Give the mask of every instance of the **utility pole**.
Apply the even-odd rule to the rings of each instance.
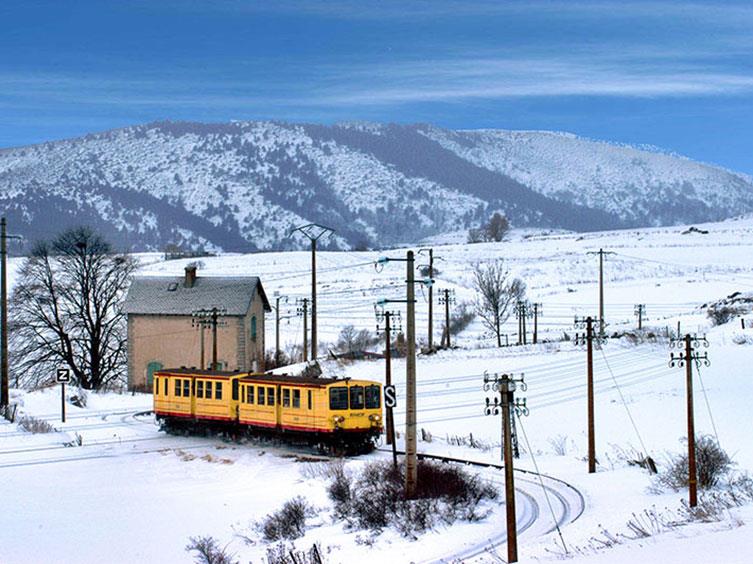
[[[275,297],[276,306],[275,304],[275,358],[275,367],[279,367],[280,361],[281,350],[280,349],[280,300],[283,299],[283,296],[277,295]],[[287,302],[287,297],[284,298],[286,304]]]
[[[218,319],[226,315],[226,308],[221,308],[213,307],[209,308],[196,310],[192,311],[192,325],[202,327],[202,344],[203,342],[203,326],[208,325],[212,328],[212,357],[211,370],[220,370],[217,358],[218,354],[217,330],[218,326],[226,326],[226,323]],[[203,350],[202,355],[203,358]]]
[[[610,254],[616,254],[613,252],[604,251],[601,247],[598,252],[589,252],[586,254],[599,255],[599,338],[603,339],[605,334],[604,301],[603,272],[603,266],[604,256]]]
[[[308,308],[309,298],[303,298],[299,300],[300,305],[297,309],[297,315],[303,317],[303,362],[308,362],[308,327],[307,323],[308,315]],[[313,350],[312,351],[312,357],[314,357]]]
[[[638,330],[642,330],[642,321],[645,314],[645,304],[635,304],[634,312],[637,318],[638,324]]]
[[[434,257],[432,248],[420,249],[417,254],[421,254],[425,251],[427,251],[429,255],[428,276],[430,282],[428,285],[428,347],[430,351],[433,350],[433,273],[433,267]]]
[[[514,308],[514,312],[516,313],[518,320],[518,345],[523,345],[527,344],[526,332],[526,325],[525,321],[526,317],[530,317],[530,314],[527,302],[523,300],[518,300]]]
[[[406,259],[407,299],[407,346],[406,369],[407,390],[406,395],[406,436],[405,440],[406,460],[406,479],[405,484],[406,496],[409,500],[414,498],[417,485],[416,416],[416,359],[415,336],[415,299],[414,276],[414,251],[408,251]]]
[[[511,563],[518,561],[517,552],[517,539],[513,459],[511,424],[513,413],[528,415],[528,410],[525,399],[515,399],[514,394],[519,384],[521,391],[526,391],[527,388],[522,375],[518,377],[506,374],[494,376],[484,375],[484,391],[492,390],[500,393],[500,397],[494,396],[493,400],[486,398],[484,411],[486,415],[493,415],[502,414],[503,441],[503,453],[505,476],[506,516],[508,557],[507,561]]]
[[[0,280],[0,345],[2,348],[0,352],[0,407],[7,407],[9,403],[8,347],[8,323],[7,300],[7,239],[20,239],[21,237],[7,234],[7,230],[6,217],[0,218],[0,261],[1,265]]]
[[[707,353],[700,354],[695,352],[694,347],[703,346],[708,348],[708,342],[705,337],[700,338],[687,334],[683,339],[672,339],[669,346],[680,348],[684,345],[684,351],[677,354],[672,352],[670,356],[670,366],[686,366],[687,413],[688,455],[689,507],[697,507],[697,479],[694,422],[693,389],[692,364],[694,361],[699,368],[702,362],[705,366],[711,366]]]
[[[538,318],[540,314],[542,314],[542,303],[532,303],[533,309],[534,327],[533,334],[533,344],[537,344],[538,340]]]
[[[594,386],[593,369],[593,318],[589,316],[585,320],[576,318],[575,325],[582,328],[585,324],[586,331],[585,335],[576,336],[575,344],[586,344],[587,348],[587,376],[588,430],[588,473],[595,473],[596,469],[595,442]]]
[[[406,468],[405,481],[405,495],[407,499],[412,499],[415,495],[417,484],[416,392],[416,354],[415,331],[415,278],[414,273],[415,261],[413,251],[408,251],[405,259],[382,257],[375,263],[375,268],[379,269],[380,265],[393,261],[400,262],[406,262],[406,281],[407,285],[406,300],[378,300],[377,305],[393,302],[406,303],[407,314],[406,349],[406,414],[405,459]]]
[[[298,231],[304,234],[311,242],[311,278],[312,282],[311,299],[311,318],[312,322],[311,329],[311,355],[312,359],[316,359],[318,347],[317,332],[317,310],[316,287],[316,257],[317,241],[325,235],[330,235],[335,232],[333,229],[314,223],[295,228],[291,233]],[[305,360],[308,355],[304,354]]]
[[[391,330],[402,331],[399,312],[385,311],[376,313],[377,321],[377,334],[383,329],[378,323],[384,321],[385,346],[385,358],[386,362],[385,369],[385,386],[392,386],[391,365]],[[395,435],[393,411],[392,407],[387,406],[386,431],[386,444],[392,445],[393,457],[393,465],[397,468],[397,459]],[[397,322],[394,326],[391,322],[395,317]]]
[[[446,348],[451,348],[450,321],[450,304],[455,304],[454,290],[450,289],[443,289],[440,296],[439,303],[445,305],[445,330],[442,337],[443,345],[446,343]]]

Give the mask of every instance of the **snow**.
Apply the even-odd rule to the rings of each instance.
[[[477,320],[453,341],[459,348],[418,357],[418,426],[428,432],[418,451],[488,461],[500,461],[500,418],[484,416],[483,373],[525,374],[530,415],[520,419],[521,456],[515,467],[562,479],[584,494],[584,513],[561,529],[572,562],[620,564],[630,562],[749,562],[751,504],[732,510],[719,522],[686,524],[637,540],[629,539],[628,521],[648,509],[675,515],[686,492],[651,493],[652,480],[645,470],[628,465],[628,459],[648,451],[661,466],[668,453],[681,452],[686,431],[684,369],[670,366],[666,330],[707,334],[711,364],[695,374],[696,431],[700,434],[716,434],[740,471],[753,471],[749,436],[751,387],[748,367],[753,353],[749,329],[741,329],[739,319],[713,328],[701,306],[733,293],[753,291],[753,217],[698,226],[709,234],[684,233],[686,226],[579,235],[574,233],[513,232],[504,243],[434,245],[436,288],[454,288],[458,302],[472,301],[471,265],[503,257],[514,275],[527,281],[529,298],[543,304],[538,343],[498,348]],[[252,525],[296,495],[304,496],[316,509],[305,537],[295,542],[299,550],[319,541],[327,562],[429,562],[458,555],[504,533],[504,505],[494,504],[490,518],[476,523],[459,523],[407,540],[391,529],[379,535],[348,529],[333,520],[325,487],[306,451],[256,442],[238,444],[217,438],[166,436],[152,422],[149,395],[88,394],[86,409],[68,404],[68,422],[59,422],[59,388],[28,393],[12,390],[22,412],[50,421],[56,432],[32,435],[7,422],[0,424],[1,497],[11,512],[0,534],[4,562],[188,562],[184,548],[190,536],[213,535],[242,561],[262,562],[267,545]],[[404,299],[405,263],[388,263],[380,273],[372,265],[379,256],[405,257],[405,248],[381,252],[319,252],[320,341],[331,346],[344,324],[375,330],[374,302],[380,298]],[[199,276],[258,274],[270,298],[276,292],[289,298],[282,332],[284,348],[301,343],[301,319],[294,316],[295,299],[309,293],[309,252],[204,257]],[[589,476],[586,463],[585,350],[559,337],[573,334],[572,317],[598,314],[598,257],[586,254],[602,248],[612,252],[604,262],[607,332],[634,329],[633,305],[645,302],[648,315],[643,326],[657,337],[611,340],[595,351],[597,472]],[[543,494],[530,475],[518,474],[520,521],[532,510],[523,494],[537,498],[539,517],[519,538],[520,562],[556,561],[564,556]],[[383,379],[384,361],[321,362],[326,375]],[[186,261],[161,261],[157,255],[144,255],[140,275],[182,275]],[[397,428],[402,435],[405,361],[395,358],[392,372],[398,391]],[[426,289],[417,292],[418,336],[426,339]],[[352,469],[390,454],[381,451],[346,462]],[[470,436],[484,448],[448,445],[448,439]],[[605,532],[621,541],[612,548],[593,548]],[[274,316],[266,324],[268,349],[274,346]],[[435,303],[435,343],[444,311]],[[545,484],[566,497],[573,492],[549,480]],[[500,483],[501,473],[488,469],[483,475]],[[247,546],[235,532],[254,537],[255,544]],[[513,344],[517,327],[513,321],[506,326]],[[493,556],[482,555],[466,561],[492,562]],[[495,550],[505,556],[504,543]]]

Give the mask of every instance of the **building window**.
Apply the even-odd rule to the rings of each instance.
[[[162,370],[163,366],[159,361],[153,361],[148,363],[146,371],[146,385],[148,388],[152,387],[154,380],[154,376],[155,372]]]
[[[252,316],[250,324],[250,332],[252,342],[257,340],[257,320],[256,316]]]

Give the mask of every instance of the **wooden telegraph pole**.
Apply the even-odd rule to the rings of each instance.
[[[693,346],[703,346],[708,347],[708,342],[705,337],[700,338],[687,334],[683,339],[672,339],[670,347],[684,347],[684,351],[677,354],[672,352],[670,356],[670,366],[686,366],[686,390],[688,446],[688,468],[689,502],[690,507],[697,507],[697,479],[694,422],[693,388],[692,363],[695,362],[699,367],[702,362],[706,367],[710,365],[707,353],[700,354],[695,352]]]
[[[514,471],[511,423],[513,411],[517,414],[528,414],[525,399],[514,399],[514,393],[519,386],[523,392],[527,388],[522,375],[517,378],[507,374],[496,375],[484,375],[484,391],[494,390],[500,393],[499,397],[495,396],[492,401],[486,397],[485,415],[502,415],[503,438],[503,452],[505,476],[505,481],[507,541],[508,562],[518,562],[514,477]]]
[[[301,304],[297,309],[297,315],[303,317],[303,362],[308,362],[308,326],[307,322],[308,316],[308,308],[309,298],[303,298],[298,302]],[[312,357],[314,356],[312,350]]]
[[[448,289],[443,289],[440,296],[439,303],[445,305],[445,330],[442,337],[443,343],[448,349],[451,348],[450,319],[450,304],[455,303],[454,290]]]
[[[401,332],[402,328],[400,326],[394,327],[391,322],[393,318],[397,318],[399,324],[400,316],[399,312],[386,311],[382,312],[377,312],[377,333],[381,330],[379,323],[384,321],[385,347],[385,388],[394,394],[394,387],[392,383],[391,362],[391,331],[395,329]],[[385,406],[387,407],[386,424],[386,443],[392,446],[393,460],[394,467],[397,468],[397,456],[395,436],[393,407],[385,401]],[[392,401],[395,401],[393,396]]]
[[[405,495],[407,499],[412,499],[415,495],[418,481],[417,464],[416,411],[416,363],[415,320],[415,278],[414,274],[415,260],[413,251],[408,251],[405,259],[382,257],[374,264],[377,269],[390,261],[406,262],[406,281],[407,285],[406,300],[378,300],[377,305],[393,302],[406,303],[407,317],[406,340],[406,414],[405,459],[406,470],[405,477]]]
[[[311,244],[311,279],[312,283],[311,294],[311,356],[312,360],[316,358],[318,349],[317,332],[317,310],[316,287],[316,258],[317,242],[322,236],[334,234],[334,230],[328,227],[314,223],[295,228],[291,233],[300,232],[310,240]],[[307,360],[307,355],[304,353],[304,360]]]
[[[406,459],[406,470],[405,483],[406,497],[411,500],[415,495],[417,484],[416,394],[416,357],[415,334],[415,299],[414,276],[414,251],[408,251],[406,260],[407,298],[407,335],[406,380],[407,385],[406,396],[406,437],[405,441]]]
[[[8,353],[8,340],[7,321],[8,317],[7,310],[7,245],[6,220],[3,216],[0,220],[0,252],[2,267],[2,272],[0,275],[0,300],[1,304],[0,309],[0,337],[2,350],[0,360],[0,407],[7,407],[9,403]]]
[[[642,321],[645,314],[645,304],[636,304],[634,310],[635,316],[636,314],[637,319],[638,327],[637,325],[638,330],[642,330]]]
[[[218,355],[218,347],[217,330],[218,326],[225,326],[225,323],[219,319],[227,314],[225,308],[212,307],[212,308],[194,310],[192,313],[192,325],[200,327],[202,344],[202,370],[204,361],[203,356],[203,330],[206,325],[210,326],[212,330],[212,361],[210,367],[211,370],[219,370]]]
[[[588,430],[588,473],[595,473],[596,469],[595,442],[595,423],[593,361],[593,318],[589,316],[585,320],[576,318],[576,326],[582,327],[585,325],[586,331],[585,335],[576,336],[576,344],[586,344],[587,350],[587,376]]]
[[[533,308],[534,327],[533,334],[533,344],[537,344],[538,340],[538,318],[540,314],[541,316],[542,310],[542,305],[543,304],[539,303],[532,304]]]
[[[604,338],[605,332],[604,301],[603,267],[604,257],[609,254],[616,254],[613,252],[605,251],[600,248],[598,252],[589,252],[586,254],[599,255],[599,338]]]

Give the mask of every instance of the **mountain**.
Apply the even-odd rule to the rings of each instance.
[[[0,150],[0,198],[13,231],[30,239],[51,237],[65,226],[86,223],[101,231],[118,246],[136,250],[160,249],[170,243],[183,247],[235,251],[299,248],[303,242],[290,237],[291,228],[314,221],[334,228],[337,232],[323,247],[342,248],[391,245],[480,224],[496,210],[504,211],[514,226],[556,227],[580,231],[718,220],[753,210],[753,180],[749,177],[658,151],[593,141],[561,133],[490,130],[452,131],[426,125],[349,123],[330,126],[268,122],[235,122],[220,124],[159,122],[26,147]]]

